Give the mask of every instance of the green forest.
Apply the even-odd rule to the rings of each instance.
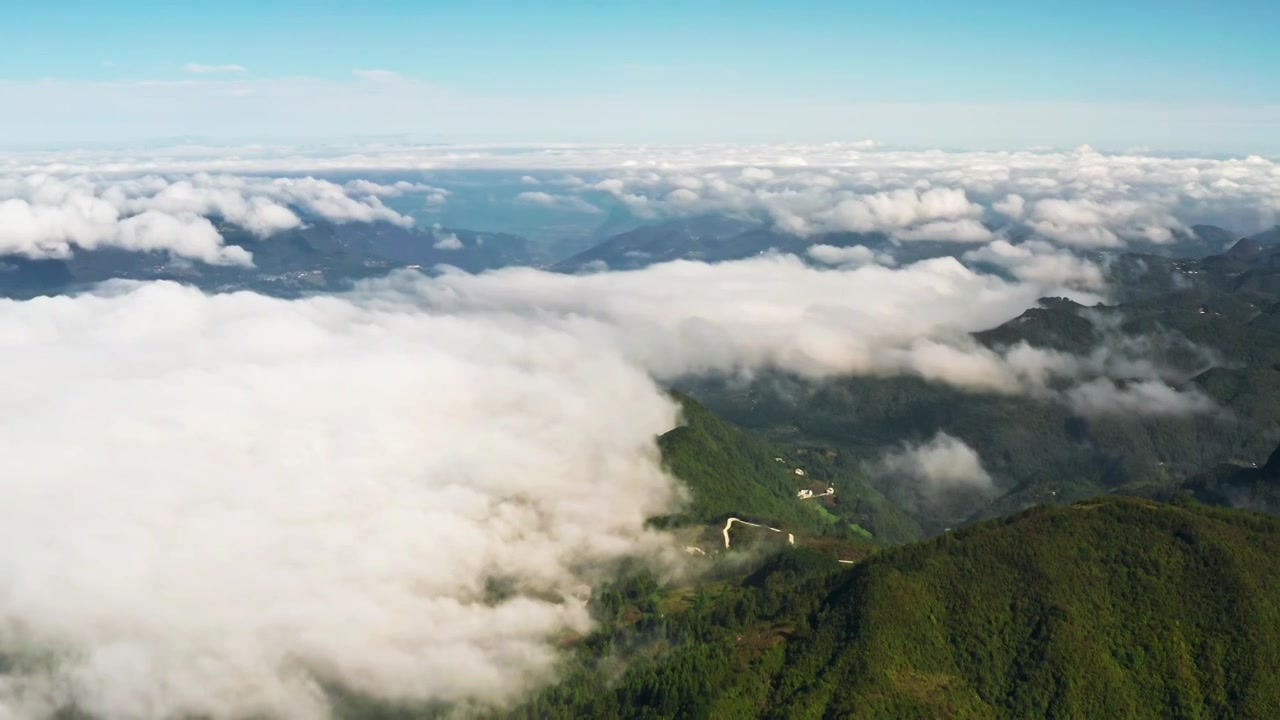
[[[563,681],[516,708],[475,712],[493,720],[549,718],[1098,718],[1268,718],[1280,702],[1280,519],[1180,500],[1170,504],[1120,497],[1034,509],[875,554],[852,568],[835,563],[828,554],[805,547],[779,550],[739,576],[719,577],[713,570],[695,584],[666,588],[642,570],[597,590],[591,602],[601,627],[577,643],[563,667]],[[455,709],[377,706],[349,699],[342,709],[346,718],[449,717]]]

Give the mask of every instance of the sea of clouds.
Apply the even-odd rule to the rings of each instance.
[[[804,257],[775,254],[716,264],[677,260],[635,271],[571,275],[517,267],[473,275],[450,269],[398,272],[341,294],[284,300],[248,293],[207,294],[178,284],[113,282],[78,295],[0,302],[0,448],[7,467],[0,483],[0,627],[0,718],[38,718],[69,702],[98,717],[325,717],[324,682],[392,700],[507,700],[554,678],[560,634],[591,625],[579,596],[615,559],[636,555],[670,561],[670,542],[643,522],[680,505],[681,489],[662,469],[654,438],[679,422],[663,384],[692,374],[740,375],[776,368],[805,377],[908,374],[981,391],[1029,394],[1085,412],[1187,413],[1213,410],[1135,342],[1116,339],[1084,358],[1027,346],[986,349],[968,335],[1014,318],[1044,295],[1066,295],[1091,305],[1108,297],[1103,269],[1077,251],[1170,241],[1197,221],[1214,220],[1243,231],[1268,227],[1280,211],[1280,167],[1268,160],[1111,156],[1090,151],[999,153],[899,152],[857,144],[802,147],[343,148],[305,154],[270,148],[21,154],[0,157],[0,253],[55,258],[100,247],[159,251],[211,264],[252,264],[251,254],[223,243],[211,215],[266,236],[317,219],[412,226],[421,220],[382,201],[394,197],[437,208],[452,196],[433,170],[494,170],[521,178],[512,202],[556,205],[590,215],[611,198],[641,217],[666,218],[715,212],[755,216],[815,241]],[[926,486],[991,485],[980,458],[960,442],[942,435],[884,460]],[[883,231],[900,243],[943,239],[972,247],[960,256],[898,264],[890,251],[823,245],[822,233]],[[485,589],[497,578],[517,588],[512,599],[494,604]],[[974,269],[977,262],[1004,267],[1002,277]]]

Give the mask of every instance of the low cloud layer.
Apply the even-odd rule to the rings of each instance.
[[[303,225],[305,215],[336,222],[387,222],[408,227],[414,220],[385,206],[381,199],[418,191],[443,202],[447,190],[402,181],[387,185],[357,179],[344,185],[310,177],[265,178],[198,173],[190,176],[173,178],[156,175],[103,179],[85,175],[62,177],[46,174],[0,175],[0,254],[18,254],[33,258],[67,257],[77,249],[89,250],[106,247],[145,251],[166,251],[183,258],[224,265],[251,265],[251,255],[242,248],[227,246],[209,218],[219,218],[241,226],[262,237]]]
[[[977,348],[967,333],[994,326],[1018,314],[1046,292],[1046,288],[975,272],[948,257],[897,268],[872,265],[842,269],[820,270],[791,255],[773,255],[726,263],[671,262],[635,271],[566,275],[525,268],[510,268],[478,275],[450,271],[430,280],[416,273],[402,273],[368,286],[418,295],[426,306],[448,313],[498,312],[538,321],[552,320],[599,336],[598,345],[619,348],[627,358],[662,380],[705,372],[734,373],[774,367],[814,377],[843,373],[882,374],[912,373],[960,385],[1018,390],[1019,384],[997,354]],[[931,362],[944,348],[958,358],[980,352],[980,373],[950,363],[954,356]]]
[[[661,469],[654,438],[676,423],[676,408],[654,382],[696,373],[749,373],[773,367],[815,377],[841,373],[910,374],[967,387],[1005,392],[1044,392],[1048,380],[1115,371],[1149,378],[1126,388],[1123,408],[1100,408],[1094,383],[1065,396],[1084,410],[1143,412],[1152,401],[1171,407],[1182,400],[1122,351],[1081,358],[1020,346],[998,352],[979,347],[966,334],[1014,316],[1048,288],[974,272],[950,257],[908,265],[819,269],[793,256],[770,255],[729,263],[672,262],[637,271],[577,276],[518,267],[484,274],[399,272],[343,295],[284,301],[244,292],[211,296],[173,284],[109,284],[90,294],[0,304],[0,403],[19,410],[0,419],[0,450],[13,470],[0,481],[0,644],[13,658],[11,677],[0,688],[0,716],[29,717],[71,702],[102,718],[264,715],[323,718],[322,680],[385,698],[499,701],[552,679],[557,633],[590,624],[577,594],[613,558],[670,551],[665,538],[644,529],[644,519],[678,507],[678,490]],[[884,461],[926,495],[936,489],[984,492],[990,481],[972,450],[943,435]],[[509,602],[487,604],[486,586],[498,578],[519,590]]]
[[[579,146],[500,148],[489,146],[342,146],[303,152],[287,147],[254,147],[231,150],[195,147],[133,152],[11,153],[0,157],[0,196],[35,204],[25,183],[67,184],[111,204],[121,216],[147,208],[170,213],[231,213],[262,230],[289,226],[291,208],[335,220],[408,222],[407,218],[383,206],[380,199],[408,192],[422,192],[427,209],[439,211],[451,190],[419,183],[424,174],[487,170],[507,172],[521,190],[496,201],[588,215],[618,207],[651,220],[716,213],[764,218],[781,230],[808,237],[833,232],[881,233],[898,243],[934,241],[976,245],[1029,239],[1067,250],[1118,250],[1133,246],[1160,247],[1187,237],[1196,223],[1216,224],[1247,235],[1280,223],[1280,168],[1274,160],[1255,155],[1227,159],[1100,153],[1084,145],[1071,151],[974,152],[904,151],[858,143],[821,145]],[[383,184],[362,180],[334,183],[297,176],[355,172],[390,173],[416,179]],[[44,244],[76,242],[70,232],[48,232]],[[180,185],[164,196],[156,178]]]
[[[0,689],[0,717],[33,717],[70,702],[105,718],[268,715],[323,718],[322,680],[389,699],[502,699],[552,678],[557,633],[589,625],[577,595],[611,559],[668,548],[642,521],[677,506],[679,491],[661,470],[653,438],[676,423],[674,406],[655,384],[694,374],[912,375],[977,391],[1030,394],[1086,414],[1207,412],[1213,403],[1176,386],[1179,374],[1158,365],[1158,339],[1110,339],[1084,357],[1031,347],[985,348],[969,335],[1013,318],[1045,295],[1063,295],[1091,305],[1105,295],[1100,270],[1072,251],[1181,231],[1186,208],[1231,208],[1246,198],[1273,217],[1259,194],[1280,177],[1271,162],[1115,158],[1090,152],[1007,154],[896,153],[853,147],[691,149],[645,166],[627,149],[553,149],[535,153],[423,148],[294,160],[267,152],[214,161],[201,154],[122,158],[86,173],[75,156],[12,157],[0,163],[0,251],[45,258],[94,247],[156,249],[211,263],[251,263],[245,252],[225,245],[207,216],[222,217],[263,235],[297,226],[309,215],[336,221],[411,223],[382,200],[417,193],[438,208],[452,191],[416,181],[300,178],[308,167],[521,167],[515,203],[572,209],[612,199],[642,214],[761,213],[797,233],[837,230],[883,233],[901,243],[932,239],[974,244],[965,255],[900,265],[880,249],[815,244],[801,257],[772,254],[718,264],[678,261],[632,271],[577,276],[516,267],[480,274],[398,272],[342,295],[287,301],[245,293],[210,296],[172,284],[110,284],[85,295],[0,303],[0,404],[17,410],[0,419],[0,451],[13,471],[0,478],[0,640],[13,670]],[[923,492],[987,492],[992,483],[975,452],[955,437],[943,435],[893,451],[881,464]],[[1002,218],[1042,226],[1039,236],[1016,244],[998,230]],[[495,578],[514,584],[515,598],[487,604],[486,584]],[[431,242],[444,250],[462,246],[457,235],[437,230]],[[286,177],[252,175],[276,163],[293,167]]]
[[[1211,413],[1219,409],[1213,400],[1194,388],[1180,391],[1162,382],[1151,380],[1145,380],[1122,384],[1106,378],[1097,378],[1074,387],[1064,393],[1067,402],[1076,412],[1085,415],[1129,414],[1182,416],[1196,414]]]
[[[317,678],[386,698],[499,700],[550,678],[557,633],[587,627],[586,612],[574,595],[601,562],[661,544],[642,527],[645,518],[673,507],[673,485],[660,470],[653,437],[675,425],[676,409],[640,369],[560,328],[495,316],[457,317],[426,312],[393,295],[282,301],[246,293],[211,296],[171,284],[107,287],[98,294],[0,303],[0,401],[13,410],[0,419],[0,450],[9,469],[0,481],[0,640],[10,673],[0,686],[0,718],[36,718],[69,701],[103,719],[250,716],[319,717],[324,714]],[[489,578],[504,579],[518,588],[517,598],[492,606],[485,603]]]
[[[868,254],[851,248],[846,252],[817,251],[843,264],[833,269],[818,268],[790,255],[769,255],[719,264],[678,261],[631,271],[568,275],[514,267],[478,275],[449,271],[430,279],[415,273],[397,274],[366,287],[415,295],[427,308],[450,313],[503,313],[540,322],[554,322],[597,337],[596,345],[616,348],[628,359],[663,381],[705,373],[749,375],[763,369],[777,369],[812,378],[840,375],[912,375],[970,390],[1031,395],[1048,401],[1077,403],[1062,394],[1061,386],[1103,378],[1146,381],[1182,396],[1165,384],[1185,379],[1186,373],[1156,363],[1172,339],[1105,334],[1102,344],[1083,357],[1022,344],[992,349],[977,343],[969,333],[994,327],[1013,318],[1045,296],[1070,295],[1090,305],[1097,296],[1059,284],[1056,273],[1042,273],[1048,282],[1004,278],[972,270],[953,258],[939,258],[896,267],[860,263]],[[1139,413],[1153,394],[1133,397],[1126,410]],[[1178,406],[1190,412],[1207,408],[1201,397]],[[1155,412],[1166,414],[1174,406],[1161,403]],[[1082,403],[1081,409],[1102,409],[1100,403]]]
[[[898,450],[887,453],[880,461],[877,472],[917,484],[926,495],[956,489],[991,490],[993,486],[992,478],[985,469],[977,452],[962,441],[944,432],[939,432],[927,442],[916,445],[907,444]]]

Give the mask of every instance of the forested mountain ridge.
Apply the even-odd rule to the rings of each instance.
[[[737,580],[713,573],[695,585],[666,589],[642,573],[598,589],[592,602],[602,626],[576,646],[559,683],[513,709],[472,713],[487,718],[927,718],[1268,718],[1280,703],[1280,525],[1278,518],[1187,503],[1164,504],[1135,498],[1103,498],[1067,506],[1045,506],[876,554],[847,571],[812,549],[783,550]],[[372,706],[350,698],[339,716],[351,720],[370,718],[448,717],[449,711]]]
[[[841,458],[833,451],[819,448],[770,444],[722,420],[686,394],[674,393],[682,407],[681,425],[658,438],[667,469],[690,490],[691,500],[683,513],[665,519],[667,524],[722,523],[730,515],[784,526],[798,533],[819,533],[862,537],[883,544],[898,544],[922,537],[920,528],[900,514],[882,495],[868,485],[858,460]],[[834,495],[801,500],[796,494],[805,488],[821,496],[829,488],[834,489]]]
[[[304,225],[261,237],[236,224],[220,221],[215,223],[225,245],[243,248],[252,254],[252,267],[175,261],[168,253],[133,251],[116,248],[80,249],[66,258],[31,259],[18,255],[0,255],[0,297],[22,298],[78,291],[109,279],[168,280],[192,284],[206,291],[251,290],[286,297],[315,292],[345,290],[354,280],[383,275],[396,268],[445,264],[474,272],[511,265],[529,265],[545,260],[533,243],[520,236],[460,229],[429,227],[404,227],[390,223],[337,223],[311,217]]]
[[[1261,245],[1244,260],[1226,253],[1199,260],[1180,260],[1144,255],[1122,255],[1109,266],[1116,287],[1127,287],[1127,301],[1090,307],[1061,298],[1047,298],[1006,323],[973,335],[979,344],[998,352],[1024,344],[1084,358],[1131,354],[1162,367],[1168,384],[1207,399],[1217,411],[1193,413],[1087,412],[1064,401],[955,387],[914,377],[847,376],[811,381],[778,373],[762,375],[752,384],[689,380],[684,388],[715,412],[770,441],[827,446],[844,455],[871,460],[906,440],[921,442],[943,431],[973,447],[1000,490],[995,500],[928,508],[913,508],[890,478],[868,477],[869,482],[928,533],[1046,502],[1071,502],[1131,485],[1170,488],[1206,468],[1267,457],[1280,439],[1280,327],[1280,246]],[[1121,386],[1131,378],[1116,376]]]

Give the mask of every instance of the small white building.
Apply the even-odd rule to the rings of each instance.
[[[802,489],[798,491],[797,496],[800,499],[808,499],[813,497],[813,492],[808,489]]]
[[[794,474],[798,476],[803,476],[807,473],[801,468],[797,468],[794,470]]]

